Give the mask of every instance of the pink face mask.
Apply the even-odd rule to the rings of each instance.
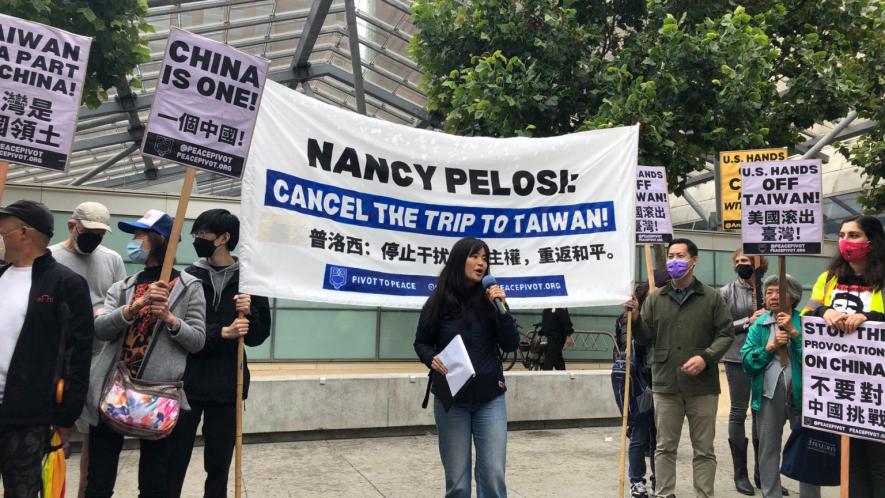
[[[870,249],[870,245],[869,241],[861,242],[854,242],[843,239],[839,241],[839,249],[843,259],[849,262],[853,262],[863,260],[867,255]]]

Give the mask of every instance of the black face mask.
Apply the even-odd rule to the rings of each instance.
[[[754,269],[752,265],[746,264],[740,264],[735,266],[735,270],[737,274],[740,278],[745,280],[750,278],[753,274]]]
[[[77,235],[75,242],[77,250],[84,254],[91,254],[101,243],[103,239],[103,235],[89,232],[85,232]]]
[[[211,257],[214,253],[216,249],[214,242],[206,239],[200,238],[195,238],[193,244],[193,245],[197,254],[199,258],[207,258]]]

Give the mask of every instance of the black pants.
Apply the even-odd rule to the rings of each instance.
[[[860,439],[852,438],[850,442],[849,493],[850,498],[878,498],[885,497],[885,444]]]
[[[89,440],[90,453],[89,458],[87,484],[85,494],[86,498],[110,498],[113,493],[117,475],[119,456],[123,445],[124,437],[114,431],[103,422],[99,422],[98,426],[90,427]],[[139,498],[165,498],[167,494],[167,485],[170,452],[172,447],[169,438],[154,441],[141,439],[140,446],[138,478]]]
[[[206,403],[190,400],[191,411],[183,413],[171,437],[174,446],[170,460],[169,498],[176,498],[180,495],[191,457],[198,425],[202,416],[203,420],[202,434],[204,438],[204,468],[207,475],[204,486],[204,496],[208,498],[225,497],[227,493],[228,475],[235,444],[236,405],[232,403],[219,404],[215,403]]]
[[[542,366],[542,370],[565,370],[565,362],[563,356],[564,342],[564,338],[550,336],[548,340],[544,361]]]
[[[0,477],[2,477],[5,498],[36,498],[38,493],[42,491],[42,461],[48,434],[48,426],[0,426]]]

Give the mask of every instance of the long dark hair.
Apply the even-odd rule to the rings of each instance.
[[[855,216],[843,220],[841,227],[850,222],[856,222],[870,241],[870,249],[866,258],[866,266],[863,277],[866,283],[871,286],[877,291],[881,291],[885,282],[885,231],[880,220],[872,216]],[[840,282],[854,274],[848,262],[842,256],[838,250],[828,267],[829,273],[837,276]]]
[[[480,283],[469,287],[465,272],[466,259],[470,256],[485,249],[486,255],[490,254],[489,246],[483,241],[472,237],[465,237],[455,243],[450,252],[447,261],[438,278],[436,286],[426,302],[422,314],[422,321],[432,327],[436,327],[444,316],[450,316],[455,317],[463,321],[467,320],[467,310],[472,306],[482,322],[487,323],[494,320],[494,310],[486,297],[484,290]],[[484,274],[489,275],[489,266]]]

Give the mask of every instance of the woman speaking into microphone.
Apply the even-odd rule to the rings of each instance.
[[[484,289],[482,283],[489,270],[488,257],[489,249],[485,242],[470,237],[459,240],[452,248],[447,261],[438,278],[436,286],[422,309],[416,333],[414,348],[420,360],[438,375],[433,375],[434,409],[440,455],[445,474],[447,498],[469,498],[471,494],[471,443],[476,449],[475,472],[478,498],[506,497],[505,471],[507,432],[507,414],[504,394],[506,388],[497,348],[508,352],[516,350],[519,339],[515,321],[507,310],[504,289],[493,284]],[[437,355],[459,334],[475,371],[475,377],[467,382],[446,404],[442,400],[450,390],[445,383],[446,368]]]

